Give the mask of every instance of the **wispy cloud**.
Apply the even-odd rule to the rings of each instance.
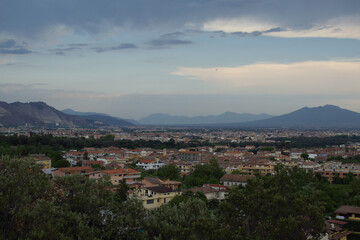
[[[173,46],[184,45],[192,44],[193,42],[188,40],[170,39],[157,39],[155,40],[149,41],[148,44],[153,48],[164,48]]]
[[[268,36],[288,38],[308,37],[337,38],[345,38],[360,39],[360,19],[359,15],[354,17],[341,17],[328,20],[324,22],[316,22],[309,25],[303,25],[297,26],[287,25],[286,22],[282,23],[272,23],[268,21],[260,19],[244,17],[245,18],[225,19],[217,19],[206,22],[202,25],[201,30],[211,32],[218,31],[242,37],[249,36]]]
[[[299,62],[287,64],[271,63],[264,63],[233,67],[200,68],[182,67],[173,73],[174,75],[183,76],[187,78],[200,80],[212,85],[215,85],[219,91],[231,92],[258,93],[287,94],[338,94],[357,93],[360,88],[360,82],[357,80],[360,75],[360,62],[312,61],[307,62]]]
[[[33,52],[27,49],[22,46],[19,46],[17,45],[15,40],[13,39],[10,39],[6,40],[0,41],[0,54],[18,55],[27,54],[28,54]]]
[[[85,47],[89,45],[90,44],[84,43],[72,43],[74,44],[69,44],[66,46],[73,47]]]
[[[109,51],[113,51],[129,49],[134,49],[138,48],[135,44],[129,43],[123,43],[117,46],[105,48],[100,47],[96,48],[94,48],[96,51],[100,53],[100,52]]]

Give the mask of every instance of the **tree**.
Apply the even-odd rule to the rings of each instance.
[[[230,238],[237,239],[236,236],[241,236],[245,239],[257,239],[265,240],[276,239],[280,240],[291,239],[299,240],[314,239],[319,239],[324,231],[324,210],[319,199],[318,193],[309,185],[312,175],[297,168],[291,169],[280,166],[276,168],[276,173],[272,176],[259,176],[249,179],[248,184],[242,189],[235,188],[230,191],[228,200],[220,204],[220,222],[227,223],[221,226],[225,232],[231,232],[235,234]]]
[[[11,159],[7,157],[0,158],[0,239],[62,239],[85,238],[93,238],[93,231],[86,225],[83,217],[79,214],[67,211],[57,204],[57,200],[61,198],[61,194],[56,187],[41,171],[39,166],[31,159]]]
[[[125,178],[123,178],[116,192],[117,195],[116,195],[119,200],[119,201],[123,202],[127,200],[129,187],[128,186],[126,183],[126,182]]]
[[[217,160],[214,158],[210,160],[209,164],[195,166],[193,173],[190,175],[185,177],[184,181],[184,185],[187,187],[201,186],[206,183],[210,183],[217,184],[220,182],[220,178],[224,175],[224,171],[219,167]]]
[[[173,164],[168,164],[170,165],[165,165],[158,169],[157,176],[163,180],[169,179],[172,180],[178,180],[180,178],[179,173],[179,169]]]
[[[299,156],[305,160],[309,159],[309,154],[305,153],[303,153]]]
[[[165,205],[159,209],[152,212],[152,213],[145,222],[145,228],[148,234],[149,239],[171,239],[175,240],[182,239],[219,239],[219,237],[216,233],[217,223],[215,216],[210,212],[204,202],[198,199],[191,198],[186,201],[182,202],[178,205]]]

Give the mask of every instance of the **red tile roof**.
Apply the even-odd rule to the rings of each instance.
[[[141,173],[133,169],[129,168],[122,168],[120,169],[104,170],[102,170],[103,173],[108,174],[126,174],[124,173],[131,174],[139,174]]]

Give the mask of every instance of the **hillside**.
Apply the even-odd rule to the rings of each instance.
[[[228,124],[227,127],[240,127],[263,128],[307,128],[311,129],[318,128],[360,128],[360,113],[341,108],[337,106],[331,105],[322,106],[311,108],[305,107],[290,113],[275,117],[263,120],[240,123]]]
[[[67,127],[86,126],[90,125],[84,120],[76,116],[71,116],[61,112],[43,102],[38,102],[22,103],[20,102],[8,103],[0,101],[0,124],[4,126],[34,126],[38,127],[49,126],[63,126]]]

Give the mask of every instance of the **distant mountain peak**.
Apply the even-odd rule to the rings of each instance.
[[[279,116],[271,118],[264,120],[255,121],[244,123],[238,123],[237,126],[240,127],[267,128],[322,128],[320,129],[329,128],[360,128],[360,113],[338,107],[338,106],[327,104],[327,105],[309,108],[310,107],[305,107],[295,111]]]

